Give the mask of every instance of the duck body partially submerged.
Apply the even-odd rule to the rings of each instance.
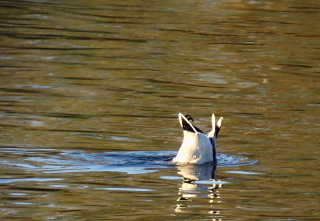
[[[180,124],[183,129],[183,141],[177,155],[173,160],[173,162],[180,165],[183,164],[203,164],[216,163],[217,160],[216,155],[216,146],[217,148],[216,142],[218,134],[220,130],[223,118],[222,116],[215,124],[215,116],[216,115],[212,114],[212,129],[207,135],[203,133],[200,129],[193,125],[191,123],[189,120],[194,120],[188,115],[185,116],[179,113],[179,120]]]

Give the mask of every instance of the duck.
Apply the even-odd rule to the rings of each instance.
[[[213,113],[211,117],[212,129],[207,135],[201,130],[197,127],[192,124],[191,121],[194,122],[193,118],[189,115],[184,115],[179,112],[178,118],[181,126],[183,130],[183,140],[180,148],[176,156],[172,160],[174,164],[183,165],[190,164],[194,164],[198,165],[203,164],[217,164],[217,151],[216,153],[217,146],[216,142],[220,130],[222,125],[223,117],[220,117],[216,124],[215,114]]]

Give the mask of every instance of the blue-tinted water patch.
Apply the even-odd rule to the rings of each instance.
[[[130,174],[141,174],[155,172],[162,168],[178,167],[172,163],[172,159],[176,156],[177,151],[124,151],[100,153],[91,153],[75,151],[55,152],[52,150],[45,149],[38,151],[25,148],[4,148],[3,151],[7,154],[9,153],[17,155],[21,155],[18,161],[6,161],[5,164],[21,168],[27,171],[40,171],[44,173],[61,173],[84,172],[120,172]],[[256,161],[251,161],[246,158],[223,154],[218,154],[217,158],[218,160],[217,167],[249,165],[256,163]],[[205,167],[201,167],[201,173],[208,168]]]
[[[64,180],[61,178],[23,178],[19,179],[0,179],[0,184],[10,183],[15,182],[25,182],[23,181],[32,182],[44,182],[55,181]]]

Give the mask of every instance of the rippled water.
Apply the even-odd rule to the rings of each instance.
[[[160,1],[0,1],[0,31],[1,37],[0,80],[0,220],[255,220],[315,220],[319,218],[319,112],[320,34],[319,19],[320,3],[314,0],[308,1]],[[192,166],[179,167],[169,163],[181,145],[182,133],[177,117],[179,112],[192,115],[196,125],[206,132],[210,130],[210,117],[213,112],[224,119],[218,142],[218,165]]]

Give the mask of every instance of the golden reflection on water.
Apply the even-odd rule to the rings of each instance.
[[[316,219],[319,215],[317,200],[318,166],[319,94],[319,30],[318,25],[319,1],[309,1],[165,1],[149,2],[141,1],[125,1],[113,2],[100,0],[94,3],[87,1],[22,1],[16,2],[4,1],[0,3],[1,19],[0,97],[1,193],[1,219],[43,220],[55,219],[76,220],[81,219],[140,220],[152,220],[156,219],[177,220],[196,218],[197,220],[262,218],[273,219]],[[104,164],[89,154],[99,154],[112,151],[177,151],[182,137],[177,118],[179,112],[199,116],[196,123],[202,128],[210,128],[205,119],[214,112],[225,117],[219,144],[219,153],[256,160],[257,164],[217,168],[216,176],[223,184],[223,188],[205,183],[205,189],[195,191],[191,202],[176,202],[177,197],[185,197],[183,184],[194,189],[203,186],[201,182],[181,183],[174,178],[191,173],[178,168],[131,168],[137,173],[128,175],[116,166],[113,172],[105,170]],[[86,155],[76,161],[71,160],[69,150]],[[47,173],[51,166],[61,173]],[[221,198],[211,198],[218,190]],[[65,172],[71,165],[74,172]],[[175,177],[167,180],[161,177]]]

